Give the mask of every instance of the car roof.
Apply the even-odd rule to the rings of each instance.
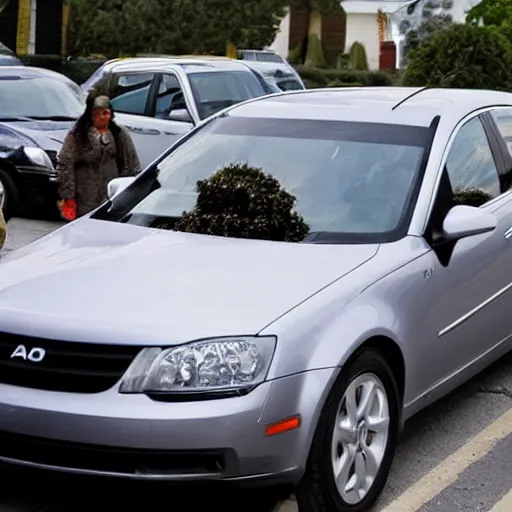
[[[229,115],[235,117],[251,117],[374,122],[420,126],[428,127],[436,116],[452,118],[455,122],[474,111],[491,106],[512,106],[512,93],[482,90],[448,89],[396,87],[355,87],[351,88],[333,88],[302,90],[273,95],[248,101],[230,108]]]
[[[278,55],[276,54],[278,53],[273,50],[268,49],[264,50],[252,49],[240,49],[239,52],[241,53],[248,52],[264,54],[271,54]]]
[[[104,64],[104,69],[117,72],[136,71],[146,71],[150,72],[161,71],[170,66],[178,66],[182,68],[187,72],[194,72],[223,70],[242,71],[249,71],[246,65],[240,61],[223,57],[204,57],[200,56],[196,57],[192,56],[164,56],[162,57],[136,57],[111,61]]]
[[[294,69],[289,65],[283,62],[252,61],[248,60],[249,61],[243,61],[245,65],[246,65],[264,74],[270,73],[274,75],[276,71],[280,71],[287,75],[291,75],[296,76]]]

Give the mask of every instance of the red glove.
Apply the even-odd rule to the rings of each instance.
[[[76,201],[73,199],[67,199],[69,200],[64,200],[61,207],[61,213],[63,218],[68,221],[72,221],[76,219],[76,209],[77,211],[76,205]]]

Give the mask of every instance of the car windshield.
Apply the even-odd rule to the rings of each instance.
[[[415,192],[421,179],[422,158],[430,137],[430,129],[421,127],[367,123],[345,122],[231,118],[217,118],[194,134],[161,160],[154,171],[150,168],[142,179],[98,213],[98,218],[121,221],[152,227],[170,226],[162,221],[176,219],[185,211],[189,211],[194,207],[197,196],[195,188],[197,181],[207,178],[216,171],[231,164],[245,162],[275,176],[282,186],[297,198],[296,208],[309,225],[311,233],[336,235],[330,240],[381,241],[396,239],[398,232],[402,233],[412,212]]]
[[[63,81],[49,77],[25,78],[1,76],[0,81],[0,117],[23,117],[40,119],[57,118],[75,119],[81,115],[84,109],[84,105],[76,92],[74,93],[72,88]]]
[[[248,71],[215,71],[211,72],[202,72],[190,73],[188,76],[200,118],[204,119],[231,105],[250,99],[265,95],[267,93],[254,74]]]

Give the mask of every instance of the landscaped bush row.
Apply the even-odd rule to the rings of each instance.
[[[31,55],[20,57],[26,65],[44,68],[54,70],[67,76],[74,81],[79,84],[83,83],[105,60],[99,59],[83,59],[71,60],[63,59],[59,56],[51,55]]]
[[[336,87],[347,86],[390,86],[394,84],[395,78],[393,74],[381,71],[369,71],[326,69],[308,67],[297,65],[296,68],[306,84],[308,88]]]
[[[379,71],[364,71],[341,69],[322,69],[299,65],[295,66],[308,88],[338,87],[347,86],[389,86],[395,84],[395,76],[391,73]],[[33,55],[22,58],[26,65],[35,66],[54,70],[64,74],[79,84],[84,82],[104,61],[100,59],[85,59],[69,60],[63,59],[58,56],[46,55]]]

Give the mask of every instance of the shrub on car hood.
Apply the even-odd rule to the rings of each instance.
[[[195,207],[189,212],[184,212],[174,227],[175,231],[191,232],[219,236],[293,242],[299,242],[307,235],[309,228],[302,218],[294,209],[296,198],[282,188],[274,177],[246,164],[232,164],[214,173],[210,178],[198,181],[196,188],[198,195]]]

